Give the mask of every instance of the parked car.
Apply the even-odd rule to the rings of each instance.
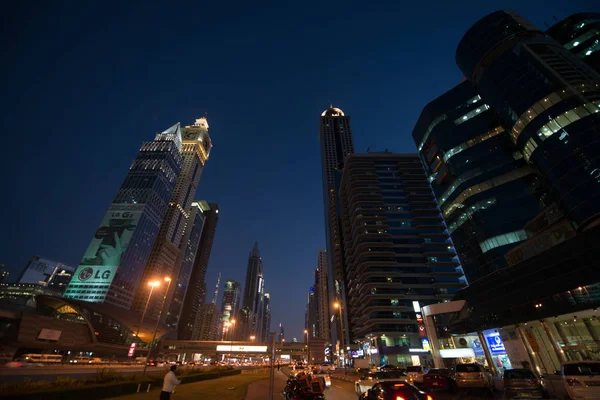
[[[430,369],[423,377],[423,388],[426,390],[442,390],[454,392],[457,388],[457,385],[454,379],[454,375],[452,370],[448,369]]]
[[[574,399],[600,399],[600,362],[596,361],[570,361],[562,364],[561,370],[564,387],[566,394],[565,398]]]
[[[366,392],[371,388],[377,383],[389,381],[396,381],[407,382],[407,375],[400,371],[377,371],[379,372],[374,372],[363,375],[360,379],[355,382],[355,389],[358,396]]]
[[[387,371],[396,370],[399,368],[391,364],[385,364],[379,367],[378,368],[379,371]]]
[[[505,394],[505,399],[524,398],[545,398],[545,391],[539,379],[533,372],[528,369],[506,369],[502,377]]]
[[[455,380],[459,388],[479,388],[493,390],[494,386],[492,375],[480,364],[474,363],[466,363],[464,364],[457,364],[456,367]]]
[[[385,382],[381,382],[376,384],[366,392],[359,396],[359,400],[395,400],[399,399],[422,400],[433,400],[432,396],[420,390],[415,386],[403,381],[389,381]]]
[[[406,373],[408,377],[409,382],[414,383],[423,383],[424,370],[423,370],[422,366],[418,365],[419,366],[408,366],[406,369]]]

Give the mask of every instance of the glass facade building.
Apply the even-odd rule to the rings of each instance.
[[[230,329],[235,329],[235,326],[227,328],[226,324],[233,324],[237,323],[238,315],[240,307],[241,297],[241,287],[239,282],[230,280],[225,282],[221,306],[221,314],[220,321],[221,327],[220,338],[225,339],[226,334],[230,333]],[[236,320],[236,323],[231,321]]]
[[[182,242],[182,251],[180,255],[181,260],[176,261],[179,267],[179,271],[175,271],[175,280],[173,289],[169,295],[171,297],[167,300],[168,308],[165,322],[170,328],[177,329],[183,304],[189,285],[191,274],[201,237],[205,219],[201,206],[198,202],[193,202],[190,211]]]
[[[419,149],[419,154],[457,250],[467,281],[471,283],[493,272],[508,266],[504,256],[507,251],[526,239],[524,226],[543,209],[539,202],[544,192],[539,176],[514,147],[493,109],[486,104],[470,82],[463,82],[427,105],[424,109],[413,131],[413,137]]]
[[[349,155],[346,162],[340,187],[340,198],[347,278],[348,282],[347,301],[348,312],[352,320],[350,327],[354,340],[378,349],[381,363],[412,365],[409,348],[427,349],[424,341],[427,337],[420,313],[420,306],[448,301],[465,285],[460,280],[459,262],[420,160],[416,154],[398,154],[383,152]]]
[[[200,325],[196,322],[199,317],[198,311],[201,304],[204,304],[206,300],[206,287],[205,278],[218,222],[219,214],[219,206],[215,203],[209,203],[205,201],[200,201],[199,204],[203,211],[204,221],[202,232],[191,271],[187,289],[183,303],[182,309],[178,324],[178,338],[185,340],[190,340],[194,337],[198,337],[199,334],[195,328]]]
[[[96,232],[81,262],[64,294],[64,297],[90,302],[107,303],[129,310],[132,306],[135,294],[142,279],[152,249],[183,163],[181,152],[181,136],[177,124],[164,132],[156,135],[154,141],[144,143],[132,164],[108,211]]]
[[[34,256],[29,262],[17,281],[17,283],[24,284],[37,284],[55,290],[60,293],[63,293],[67,287],[76,269],[69,265],[38,256]]]

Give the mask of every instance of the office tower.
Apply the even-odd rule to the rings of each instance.
[[[198,309],[196,323],[197,326],[193,329],[194,333],[191,338],[191,340],[202,340],[213,341],[218,339],[219,315],[218,307],[213,303],[209,303],[207,304],[199,304]]]
[[[178,268],[173,271],[174,282],[168,295],[167,302],[168,307],[166,315],[164,317],[165,322],[170,328],[177,329],[183,304],[189,285],[191,275],[205,221],[203,210],[199,202],[192,202],[181,245],[182,249],[175,264]]]
[[[541,204],[545,191],[537,172],[514,147],[494,111],[484,101],[470,82],[465,81],[425,106],[413,131],[413,136],[445,220],[468,282],[473,283],[492,272],[507,267],[506,252],[528,238],[523,227],[542,210]]]
[[[262,262],[258,245],[256,241],[249,255],[246,274],[244,292],[242,311],[242,337],[255,336],[257,341],[261,341],[259,329],[261,324],[259,318],[262,294],[264,293],[263,282]]]
[[[221,330],[220,334],[222,339],[229,339],[237,336],[236,327],[240,305],[241,290],[239,282],[227,280],[224,286],[224,291],[222,301],[220,322],[221,326]],[[226,326],[229,324],[233,324],[230,326]]]
[[[545,32],[561,44],[566,49],[574,55],[590,65],[598,71],[600,70],[600,13],[578,13],[558,22]]]
[[[262,334],[263,342],[268,342],[270,330],[271,322],[270,298],[270,293],[265,293],[263,297],[264,311],[263,316],[264,314],[264,320]],[[246,338],[241,338],[241,340],[246,340]]]
[[[285,337],[284,330],[282,323],[281,322],[279,326],[280,330],[279,334],[277,340],[277,341],[281,343],[281,342],[285,341]]]
[[[306,330],[307,328],[309,338],[319,337],[320,331],[320,326],[318,309],[318,302],[314,287],[310,287],[307,298],[307,307]]]
[[[144,143],[94,236],[82,260],[65,292],[64,297],[99,303],[105,302],[128,310],[132,307],[134,296],[140,284],[146,287],[142,280],[156,238],[183,163],[181,152],[181,132],[178,123],[156,136],[154,141]]]
[[[317,337],[326,340],[330,340],[329,322],[330,310],[330,306],[328,288],[328,261],[326,249],[320,249],[318,256],[318,266],[315,275],[315,286],[316,300],[318,304],[319,330]]]
[[[209,156],[212,145],[208,130],[207,118],[203,117],[196,120],[194,125],[181,128],[183,165],[170,200],[166,215],[163,220],[141,283],[166,277],[174,278],[172,273],[180,267],[176,264],[181,250],[181,244],[186,222],[189,217],[192,200],[195,195],[202,171]],[[146,315],[151,319],[156,319],[160,313],[162,307],[168,308],[168,305],[163,305],[163,296],[166,285],[161,286],[156,294],[152,297],[147,305],[150,288],[147,284],[141,284],[134,300],[134,310],[141,314],[146,307]]]
[[[346,116],[341,109],[331,106],[321,114],[319,130],[319,137],[321,152],[323,195],[328,262],[329,269],[328,276],[328,288],[331,300],[340,301],[345,305],[345,271],[343,257],[343,241],[341,237],[341,229],[340,214],[337,204],[336,181],[336,171],[342,169],[346,158],[355,152],[350,124],[350,116]],[[331,331],[333,341],[339,340],[339,335],[337,329]],[[350,340],[346,332],[346,342]],[[344,319],[348,321],[347,314]],[[336,328],[337,324],[331,326]]]
[[[192,268],[188,285],[188,289],[185,295],[178,327],[178,338],[182,340],[188,340],[192,337],[197,316],[199,305],[204,303],[206,299],[206,290],[205,277],[211,253],[219,217],[219,206],[215,203],[208,203],[204,201],[197,202],[203,211],[204,220],[204,224],[196,254]],[[217,290],[220,280],[220,274],[217,284]],[[216,294],[213,302],[216,302]]]
[[[347,305],[352,321],[351,327],[354,340],[365,342],[374,339],[381,355],[385,354],[389,363],[395,364],[412,362],[406,348],[421,348],[421,340],[426,337],[420,314],[420,306],[436,303],[451,299],[464,285],[458,281],[462,274],[456,270],[459,265],[448,234],[420,161],[416,154],[396,154],[388,152],[371,152],[366,154],[354,154],[347,158],[340,187],[340,202],[342,215],[344,244],[348,284]]]
[[[23,284],[37,284],[55,290],[60,293],[63,293],[67,287],[75,271],[75,267],[56,261],[51,260],[38,256],[34,256],[28,263],[18,279],[16,283]]]
[[[514,12],[498,11],[484,17],[468,30],[457,47],[456,62],[468,81],[430,103],[423,112],[413,135],[440,201],[466,275],[470,285],[458,293],[455,300],[467,301],[459,314],[449,322],[448,328],[453,334],[502,329],[503,337],[520,333],[534,344],[536,356],[524,344],[519,351],[527,355],[532,368],[548,372],[560,368],[561,361],[591,358],[600,348],[596,343],[587,348],[582,337],[594,337],[599,323],[592,317],[600,304],[600,271],[597,267],[600,251],[597,240],[600,235],[599,141],[600,133],[600,79],[595,42],[600,32],[598,14],[583,17],[578,14],[559,22],[544,33]],[[578,334],[566,334],[562,325],[573,325]],[[465,106],[470,95],[478,105]],[[446,190],[456,190],[449,197],[444,196]]]

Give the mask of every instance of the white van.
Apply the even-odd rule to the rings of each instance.
[[[569,398],[574,399],[600,399],[600,362],[596,361],[570,361],[562,364],[562,379],[565,391]]]

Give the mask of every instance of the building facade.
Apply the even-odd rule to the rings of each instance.
[[[328,258],[328,288],[329,296],[332,301],[339,301],[345,304],[345,272],[343,256],[343,244],[340,217],[336,189],[336,171],[342,169],[346,159],[349,155],[354,153],[354,147],[350,122],[350,116],[346,116],[341,109],[331,106],[320,115],[319,137],[321,152],[322,178],[326,241]],[[338,341],[341,336],[340,331],[341,327],[348,326],[348,318],[344,313],[345,323],[341,325],[340,321],[332,325],[330,332],[332,336],[332,341]],[[345,332],[346,341],[349,341],[349,333]]]
[[[318,307],[319,331],[317,337],[326,340],[328,343],[330,339],[330,332],[329,328],[330,318],[330,309],[331,305],[329,300],[328,281],[328,259],[326,249],[319,250],[317,268],[315,272],[315,290]]]
[[[192,271],[204,225],[205,217],[201,205],[197,202],[192,202],[192,204],[181,244],[182,249],[176,263],[177,268],[172,272],[175,279],[167,298],[168,309],[164,319],[166,324],[173,329],[177,329],[183,304],[189,284]]]
[[[420,314],[420,306],[448,301],[465,285],[458,280],[463,274],[457,270],[459,263],[421,162],[416,154],[372,153],[350,155],[347,159],[340,187],[340,198],[346,266],[346,275],[348,280],[347,307],[352,320],[353,338],[361,344],[376,349],[379,357],[374,363],[412,364],[409,348],[424,348],[426,335]]]
[[[241,333],[242,337],[255,336],[258,342],[262,342],[264,338],[262,337],[263,333],[262,329],[264,312],[264,304],[263,300],[264,292],[263,267],[259,249],[256,241],[249,255],[246,274],[242,308],[241,319]]]
[[[196,325],[193,330],[194,334],[192,336],[191,340],[207,340],[205,341],[217,340],[219,332],[219,310],[215,303],[209,303],[207,304],[200,304],[198,307],[197,317],[195,323]]]
[[[196,320],[198,317],[198,308],[200,304],[204,304],[206,300],[206,285],[205,280],[208,264],[209,262],[219,217],[219,206],[215,203],[209,203],[200,200],[199,205],[203,211],[204,221],[204,225],[194,260],[187,289],[183,303],[182,310],[178,325],[178,338],[181,340],[189,340],[194,336],[198,336],[194,332],[194,326],[198,326]]]
[[[75,267],[63,263],[38,256],[33,256],[16,282],[20,284],[37,284],[55,290],[61,294],[65,291],[75,271]]]
[[[310,287],[307,297],[307,305],[306,307],[307,311],[306,324],[305,328],[308,332],[309,338],[319,337],[320,333],[320,324],[318,302],[314,287]]]
[[[142,280],[157,235],[183,164],[181,152],[182,145],[179,123],[161,133],[157,134],[154,140],[143,144],[126,177],[95,234],[63,296],[68,298],[100,303],[105,302],[128,310],[133,306],[134,297]]]
[[[219,322],[220,324],[220,338],[223,340],[232,340],[236,335],[236,325],[239,319],[238,318],[241,300],[241,288],[239,282],[231,280],[227,280],[224,285],[224,289],[221,306],[221,314]]]
[[[202,172],[211,150],[212,144],[208,131],[207,119],[203,117],[196,120],[194,125],[188,126],[180,130],[182,141],[181,153],[183,157],[183,165],[176,182],[175,188],[171,196],[166,214],[163,220],[148,263],[143,275],[142,282],[150,281],[164,277],[173,277],[174,272],[179,269],[178,261],[182,261],[180,254],[185,248],[185,242],[182,247],[182,240],[186,223],[190,216],[191,205],[197,189]],[[147,304],[150,288],[146,285],[140,285],[134,301],[134,310],[141,314],[145,308],[149,318],[156,319],[161,312],[163,305],[163,296],[154,295]],[[159,294],[167,289],[160,287]]]

